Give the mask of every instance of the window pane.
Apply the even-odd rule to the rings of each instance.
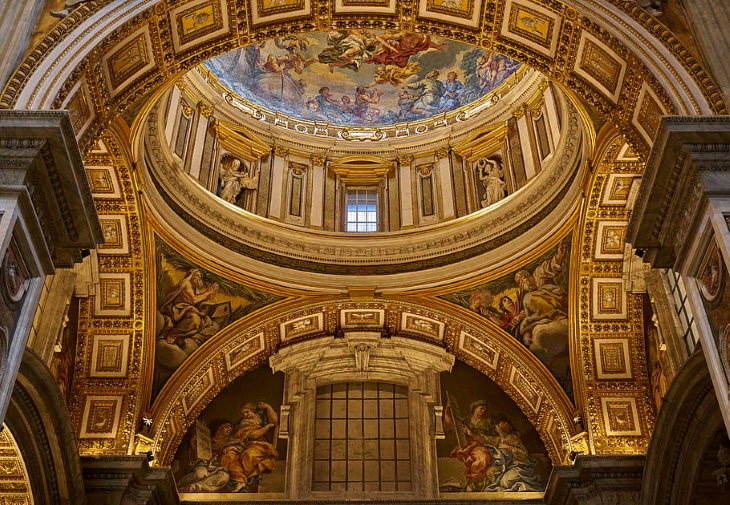
[[[395,420],[394,405],[398,401],[399,409],[407,412],[407,388],[381,383],[353,382],[317,387],[317,407],[315,411],[315,435],[313,460],[314,464],[312,490],[330,492],[357,491],[406,491],[411,489],[410,451],[409,439],[398,434],[407,432],[408,418]]]
[[[347,209],[345,227],[345,231],[356,232],[372,232],[377,231],[377,223],[378,219],[377,212],[377,189],[352,189],[347,192],[345,205]]]

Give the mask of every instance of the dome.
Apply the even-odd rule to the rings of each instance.
[[[166,228],[181,230],[218,262],[266,279],[282,279],[286,268],[310,273],[307,285],[329,290],[348,285],[415,286],[441,282],[456,272],[489,271],[542,243],[551,230],[563,227],[579,202],[580,186],[573,184],[585,171],[585,156],[592,143],[582,106],[541,73],[498,53],[454,40],[410,32],[352,30],[302,33],[260,41],[205,61],[185,74],[139,115],[138,151],[146,176],[147,198]],[[336,47],[342,50],[342,58],[334,56]],[[433,275],[422,277],[424,268]]]

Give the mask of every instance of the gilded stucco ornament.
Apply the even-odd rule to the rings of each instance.
[[[128,452],[145,401],[144,384],[150,361],[140,321],[144,320],[145,284],[142,273],[145,261],[141,245],[142,220],[134,176],[120,146],[105,128],[138,101],[178,79],[180,74],[216,54],[263,39],[273,32],[283,34],[342,27],[399,25],[403,30],[419,30],[488,47],[500,47],[508,55],[538,69],[576,93],[617,125],[630,145],[642,156],[648,152],[652,116],[659,110],[684,114],[726,113],[721,92],[704,69],[665,26],[639,8],[621,0],[610,0],[623,13],[619,15],[606,10],[594,15],[591,1],[527,2],[560,27],[553,36],[529,45],[529,39],[511,33],[497,22],[506,18],[505,1],[490,3],[492,13],[475,26],[466,18],[435,19],[418,11],[425,2],[399,1],[393,12],[336,13],[334,1],[312,0],[310,12],[299,11],[255,18],[248,2],[230,2],[220,13],[221,28],[182,33],[190,39],[173,46],[162,41],[178,25],[173,9],[189,6],[184,2],[87,2],[61,21],[38,46],[30,51],[7,84],[0,101],[5,108],[76,108],[85,113],[75,127],[89,170],[107,170],[111,178],[97,177],[96,207],[100,214],[125,214],[129,220],[129,254],[100,255],[100,276],[114,296],[102,310],[123,310],[111,306],[121,304],[128,315],[100,316],[90,300],[81,302],[79,334],[80,356],[71,407],[74,426],[92,433],[94,426],[84,426],[84,413],[94,408],[118,413],[116,431],[79,440],[81,453]],[[638,361],[641,311],[634,297],[628,296],[625,320],[593,320],[589,313],[592,297],[589,286],[593,279],[619,279],[622,267],[609,261],[594,261],[590,256],[595,246],[593,221],[602,216],[626,218],[625,210],[614,210],[601,205],[599,193],[612,174],[641,173],[641,165],[609,162],[602,167],[588,189],[589,201],[582,247],[581,287],[577,309],[580,340],[575,342],[575,354],[580,362],[586,395],[580,402],[585,409],[586,425],[598,452],[643,451],[654,421],[646,397],[645,373]],[[597,337],[621,334],[636,344],[629,357],[639,385],[596,377],[594,343]],[[92,348],[102,335],[127,335],[128,372],[122,378],[90,379]],[[584,48],[592,43],[614,58],[618,70],[624,62],[628,69],[622,80],[596,85],[596,69],[588,66],[579,73],[581,40]],[[129,38],[139,43],[126,80],[109,79],[109,63]],[[189,418],[178,410],[167,418],[156,439],[166,456]],[[556,447],[565,446],[571,431],[564,417],[540,418],[541,428],[551,438],[551,426],[560,425]],[[609,435],[611,421],[631,419],[640,412],[639,435]],[[634,118],[630,111],[643,109],[654,114]],[[441,241],[442,251],[455,249],[453,242]],[[113,286],[127,288],[128,299],[120,296]],[[181,393],[188,394],[199,384],[187,384]],[[277,146],[274,154],[286,157],[287,151]],[[226,364],[221,353],[216,373]],[[102,139],[108,151],[99,150],[97,140]],[[213,393],[205,392],[201,397],[204,404]],[[603,14],[610,22],[596,21]],[[503,229],[503,222],[488,225]],[[191,196],[182,186],[180,195]],[[556,451],[555,462],[564,460]],[[486,353],[489,343],[481,343]]]

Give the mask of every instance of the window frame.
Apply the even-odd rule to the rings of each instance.
[[[382,190],[382,185],[345,185],[343,188],[341,201],[340,229],[344,232],[354,234],[363,234],[374,233],[384,231],[383,223],[385,222],[384,216],[385,210],[383,203]],[[352,231],[348,230],[348,198],[351,193],[358,191],[364,191],[373,192],[375,196],[375,211],[376,215],[375,224],[375,230],[367,231]]]

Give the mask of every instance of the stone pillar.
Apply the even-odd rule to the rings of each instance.
[[[730,116],[708,117],[664,117],[657,132],[652,152],[648,160],[634,212],[627,233],[627,239],[642,257],[655,268],[671,268],[680,275],[687,291],[687,299],[694,316],[698,334],[727,429],[730,434],[730,346],[730,215]]]
[[[196,117],[197,123],[192,135],[193,149],[190,157],[187,161],[190,175],[199,180],[205,187],[207,184],[207,180],[201,180],[201,174],[203,154],[203,149],[205,145],[205,139],[207,134],[209,122],[209,118],[212,112],[211,108],[202,102],[197,105]]]
[[[515,116],[517,119],[517,127],[520,145],[523,156],[526,179],[528,180],[535,176],[538,171],[539,165],[533,154],[533,143],[531,139],[530,132],[531,125],[528,120],[528,115],[525,108],[518,108],[515,112]]]
[[[722,90],[726,98],[730,100],[730,68],[727,63],[727,53],[730,46],[730,33],[727,28],[730,24],[730,11],[726,0],[680,0],[693,36],[699,47],[703,58],[711,73]]]
[[[45,2],[35,1],[7,1],[0,3],[0,37],[0,90],[4,87],[11,74],[22,59]]]
[[[67,112],[63,111],[24,111],[0,110],[0,422],[2,422],[26,344],[45,276],[54,272],[58,267],[72,267],[75,262],[81,261],[81,250],[93,248],[103,239],[79,151]]]
[[[453,218],[455,214],[454,195],[454,191],[451,173],[450,155],[450,149],[446,148],[438,149],[434,154],[437,174],[439,179],[440,197],[441,208],[443,213],[441,218],[446,219]]]
[[[273,218],[282,219],[282,207],[283,195],[286,195],[285,179],[288,150],[278,147],[274,149],[270,189],[269,206],[268,216]]]

